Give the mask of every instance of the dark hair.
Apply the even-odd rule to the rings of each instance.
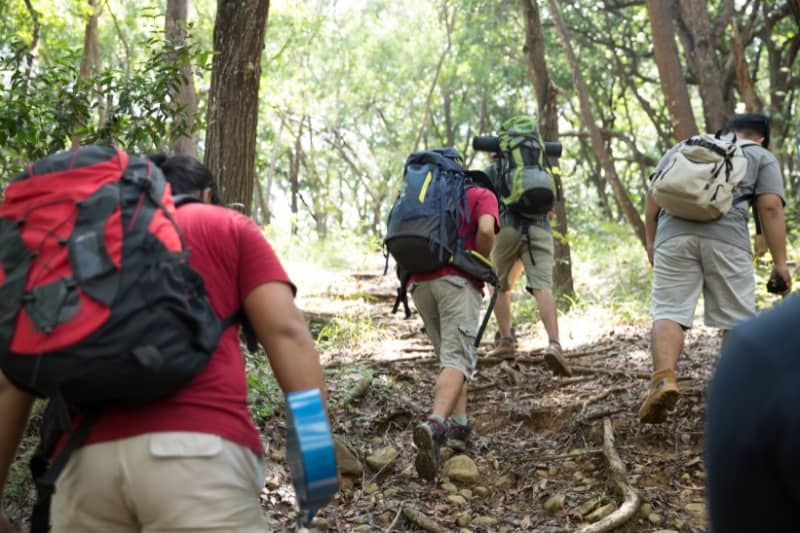
[[[173,194],[195,194],[209,188],[212,192],[211,202],[216,205],[222,204],[218,191],[217,185],[211,173],[206,166],[193,157],[184,155],[177,155],[169,156],[164,152],[148,154],[148,158],[160,169],[171,186]]]
[[[768,117],[761,113],[742,113],[731,116],[728,121],[728,130],[741,131],[752,133],[763,137],[764,139],[762,146],[768,149],[770,138],[770,121]]]

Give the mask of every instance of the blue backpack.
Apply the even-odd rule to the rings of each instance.
[[[497,287],[497,279],[490,261],[475,251],[465,249],[464,242],[466,235],[460,235],[458,230],[462,219],[468,223],[471,216],[466,196],[467,189],[474,186],[485,186],[490,182],[482,171],[466,171],[461,165],[463,159],[457,150],[449,148],[413,152],[406,160],[404,171],[404,184],[389,214],[384,245],[387,264],[389,254],[395,259],[401,284],[393,311],[397,311],[400,303],[404,304],[406,317],[410,316],[407,300],[406,287],[410,275],[435,271],[447,265],[451,265],[478,279]],[[489,316],[497,290],[493,292],[493,297],[490,306],[475,342],[477,347]]]

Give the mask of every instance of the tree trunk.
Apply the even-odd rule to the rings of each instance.
[[[685,41],[688,46],[686,54],[698,83],[704,112],[706,131],[713,132],[725,127],[727,117],[726,106],[722,88],[722,76],[718,65],[712,31],[705,0],[679,0],[681,16],[689,34]]]
[[[640,216],[627,193],[617,174],[612,161],[605,147],[600,129],[596,125],[585,81],[579,69],[577,59],[565,27],[558,4],[556,0],[548,0],[553,19],[561,42],[571,70],[573,81],[579,100],[581,117],[585,127],[590,135],[593,152],[603,169],[614,193],[623,215],[631,226],[635,234],[644,247],[646,245],[644,225]]]
[[[525,21],[525,49],[528,70],[535,90],[539,117],[540,132],[545,140],[558,141],[559,137],[556,98],[557,91],[550,79],[545,56],[545,50],[540,15],[536,0],[519,0]],[[555,290],[570,296],[574,294],[574,288],[571,267],[571,255],[568,238],[568,229],[565,198],[562,193],[555,205],[556,219],[554,238],[555,265],[553,274]],[[558,190],[563,191],[558,158],[547,158]]]
[[[197,97],[194,84],[192,67],[189,59],[187,37],[188,32],[187,27],[190,5],[190,0],[167,0],[167,9],[165,19],[165,33],[166,39],[174,51],[172,60],[179,63],[182,79],[175,98],[178,103],[183,107],[183,111],[175,117],[172,128],[173,132],[182,132],[182,134],[173,137],[170,148],[173,153],[187,155],[194,157],[197,151],[197,134],[193,131],[197,109]]]
[[[269,0],[246,0],[238,2],[219,0],[214,30],[214,55],[208,106],[205,164],[218,180],[223,201],[227,204],[240,203],[248,216],[251,211],[255,174],[255,146],[257,129],[259,84],[261,71],[261,57],[269,8]]]
[[[733,56],[735,73],[740,94],[745,105],[745,112],[755,112],[758,108],[757,99],[749,72],[741,36],[735,17],[731,21],[731,45]]]
[[[88,0],[91,12],[86,24],[84,38],[83,56],[79,67],[78,80],[83,80],[94,74],[98,73],[100,68],[99,59],[98,18],[99,9],[97,0]],[[81,139],[78,130],[86,124],[76,124],[71,137],[71,144],[73,149],[77,149],[81,144]],[[101,96],[98,101],[98,120],[100,128],[105,122],[104,103]]]
[[[647,8],[650,20],[655,56],[660,78],[661,86],[664,93],[667,108],[669,112],[674,135],[679,141],[699,133],[692,110],[688,89],[681,67],[672,21],[672,12],[670,8],[670,1],[664,0],[647,0]]]
[[[301,120],[299,126],[297,134],[295,137],[294,150],[290,155],[290,171],[289,171],[291,203],[291,231],[292,235],[296,235],[298,231],[298,227],[297,223],[298,215],[299,179],[300,160],[302,156],[302,148],[301,143],[304,124],[304,120]]]

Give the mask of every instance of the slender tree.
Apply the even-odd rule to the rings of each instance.
[[[95,74],[99,73],[100,68],[98,30],[98,24],[99,6],[97,0],[88,0],[90,11],[85,28],[83,54],[79,69],[78,80],[84,80]],[[82,125],[78,123],[74,129],[71,138],[72,149],[79,148],[81,141],[79,130]],[[100,128],[105,122],[105,115],[102,96],[98,95],[98,120]]]
[[[228,204],[241,204],[246,215],[251,213],[255,175],[255,145],[257,129],[259,82],[261,74],[261,57],[269,8],[269,0],[248,0],[237,2],[226,0],[218,0],[214,32],[214,56],[208,106],[207,131],[205,151],[205,164],[219,181],[223,201]]]
[[[539,9],[536,0],[519,0],[525,22],[525,42],[526,62],[536,95],[539,117],[540,132],[545,140],[558,141],[559,137],[556,98],[557,91],[550,79],[545,54],[545,49]],[[563,197],[556,204],[556,223],[555,228],[557,234],[554,244],[556,263],[554,270],[554,284],[559,291],[570,295],[574,293],[571,265],[571,255],[567,235],[568,227],[565,201]],[[553,175],[558,191],[563,191],[558,158],[549,158],[548,162],[553,170]]]
[[[590,134],[592,150],[602,167],[607,179],[610,184],[622,213],[643,245],[646,245],[645,228],[640,216],[618,176],[612,160],[604,144],[602,133],[595,121],[589,98],[589,93],[584,79],[580,71],[575,53],[561,15],[560,9],[556,0],[548,0],[549,7],[563,48],[569,64],[580,106],[580,112],[584,126]]]
[[[680,141],[698,133],[697,127],[691,105],[688,88],[681,67],[672,20],[672,11],[670,4],[675,0],[647,0],[647,7],[652,35],[654,51],[661,84],[675,137]]]
[[[176,96],[177,101],[182,107],[184,111],[174,118],[173,131],[178,130],[184,133],[173,138],[170,148],[173,153],[195,156],[197,151],[197,135],[193,132],[197,105],[197,96],[194,83],[192,67],[187,55],[188,45],[187,39],[188,31],[188,20],[190,8],[190,0],[168,0],[165,21],[165,32],[166,40],[173,49],[173,60],[179,62],[182,78]]]

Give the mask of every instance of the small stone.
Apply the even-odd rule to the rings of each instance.
[[[510,480],[509,476],[505,475],[503,475],[495,479],[494,483],[495,487],[503,487],[509,485],[510,481]]]
[[[470,489],[466,489],[466,488],[459,491],[459,494],[463,496],[464,498],[468,500],[472,498],[473,497],[473,493]]]
[[[387,446],[376,451],[365,459],[369,467],[374,471],[379,471],[385,468],[393,462],[398,456],[398,450],[392,446]]]
[[[413,475],[415,472],[413,465],[410,465],[404,469],[399,473],[400,477],[406,479],[410,479]]]
[[[597,499],[591,499],[582,504],[578,507],[577,507],[575,511],[578,515],[582,516],[586,515],[592,511],[598,506],[599,502]]]
[[[695,472],[694,470],[694,475],[697,479],[704,480],[706,479],[706,475],[704,471],[700,470],[696,470]]]
[[[684,473],[680,476],[682,480],[687,482],[691,480],[691,477],[689,473]]]
[[[408,487],[413,490],[417,491],[422,489],[422,485],[419,483],[415,481],[409,481],[408,483]]]
[[[441,484],[441,488],[447,492],[453,494],[458,493],[458,489],[454,484],[447,482]]]
[[[633,474],[640,474],[644,473],[645,469],[644,465],[637,464],[633,466],[632,471]]]
[[[455,505],[461,506],[466,504],[466,500],[463,496],[456,494],[452,494],[447,496],[447,501],[452,504]]]
[[[371,484],[367,486],[364,492],[367,495],[371,495],[379,491],[380,487],[377,483],[371,483]]]
[[[549,475],[548,471],[540,469],[541,470],[536,470],[536,475],[540,478],[544,479],[549,477]]]
[[[312,520],[310,525],[313,527],[322,529],[326,529],[329,527],[328,520],[323,517],[319,516],[315,516]]]
[[[351,477],[347,476],[341,476],[340,483],[340,491],[353,491],[355,482]]]
[[[285,450],[284,448],[280,448],[270,452],[270,459],[274,462],[281,462],[285,460]]]
[[[594,510],[594,511],[585,517],[591,522],[595,522],[609,515],[615,511],[616,507],[614,503],[609,503],[605,505]]]
[[[687,433],[684,433],[680,435],[680,439],[683,444],[687,445],[691,443],[691,435]]]
[[[579,471],[575,471],[577,472],[574,472],[573,477],[576,481],[580,481],[579,482],[584,479],[583,473]]]
[[[459,533],[473,533],[472,530],[471,530],[467,528],[460,528],[459,531]]]
[[[471,513],[467,511],[467,512],[460,513],[456,519],[456,524],[460,527],[464,527],[468,525],[471,521],[472,517]]]
[[[650,513],[647,517],[650,522],[655,525],[659,525],[663,520],[663,519],[659,514],[655,513]]]
[[[340,473],[344,475],[350,475],[361,476],[363,473],[363,466],[356,450],[341,437],[336,436],[334,439],[336,461]]]
[[[475,483],[479,480],[480,476],[478,469],[474,461],[465,455],[457,455],[448,460],[444,465],[443,470],[445,474],[452,480],[467,483]]]
[[[476,486],[475,488],[474,486],[474,491],[477,495],[481,497],[485,497],[488,493],[488,488],[481,486]]]
[[[650,515],[653,511],[652,505],[649,503],[645,502],[640,506],[639,511],[642,516],[646,517]]]
[[[543,506],[545,510],[549,513],[553,514],[562,509],[564,506],[566,499],[567,498],[563,495],[560,494],[552,496],[545,501]]]
[[[396,496],[400,491],[400,489],[396,487],[391,487],[382,492],[384,498],[391,498]]]
[[[696,521],[705,522],[706,518],[706,512],[705,503],[694,502],[686,505],[685,509]]]
[[[570,471],[574,471],[578,469],[578,464],[573,461],[569,460],[567,460],[562,465],[564,469]]]
[[[270,490],[275,490],[280,487],[280,480],[276,477],[270,477],[266,482],[266,487]]]
[[[556,476],[559,470],[558,467],[554,466],[550,466],[548,469],[548,474],[551,476]]]
[[[363,524],[358,526],[357,526],[352,529],[353,532],[364,533],[368,533],[366,532],[372,531],[373,528],[374,527],[368,524]]]
[[[490,528],[498,524],[497,518],[490,516],[478,516],[471,521],[470,525],[477,528]]]
[[[444,447],[440,449],[440,455],[439,457],[441,462],[445,462],[451,458],[454,454],[455,453],[452,449],[447,447]]]
[[[510,532],[514,529],[508,526],[502,526],[498,531],[498,533],[512,533]]]
[[[386,511],[378,516],[378,520],[381,524],[386,525],[390,524],[393,520],[395,515],[396,514],[390,511]]]

